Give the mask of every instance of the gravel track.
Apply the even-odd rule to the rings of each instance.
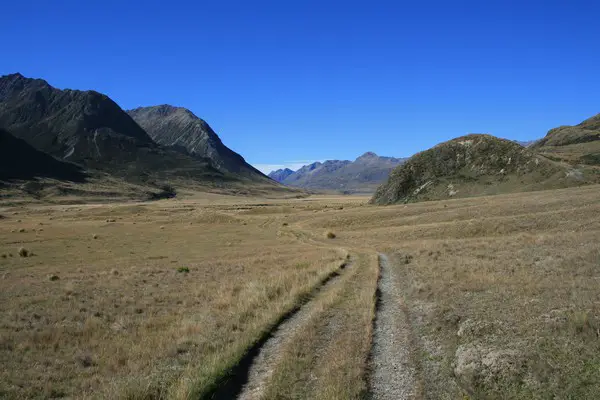
[[[380,275],[378,286],[378,294],[376,316],[374,328],[373,346],[370,359],[370,398],[374,400],[390,400],[419,399],[418,374],[411,360],[411,328],[405,309],[404,301],[395,275],[389,264],[387,256],[379,254]]]

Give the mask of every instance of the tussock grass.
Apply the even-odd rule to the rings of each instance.
[[[0,372],[0,392],[6,399],[40,397],[160,398],[175,399],[201,398],[221,382],[255,342],[346,259],[348,252],[358,255],[354,265],[338,277],[337,290],[319,294],[311,302],[315,312],[298,330],[266,389],[270,398],[357,398],[365,394],[365,359],[370,345],[376,278],[375,250],[388,254],[401,284],[408,315],[414,331],[426,398],[593,398],[600,390],[600,332],[600,293],[597,288],[600,229],[599,185],[580,188],[384,207],[364,206],[368,198],[327,196],[304,199],[274,200],[209,197],[135,204],[56,206],[27,206],[18,209],[22,224],[7,217],[0,225],[0,248],[35,247],[36,257],[19,258],[10,254],[0,262],[0,356],[5,366]],[[28,231],[16,236],[10,232],[44,222],[45,231]],[[102,237],[102,247],[83,239],[98,232]],[[336,240],[329,240],[322,232],[337,232]],[[103,223],[108,219],[119,219],[119,227]],[[190,269],[189,275],[176,272],[183,265]],[[60,282],[48,281],[54,275]]]
[[[232,212],[220,210],[220,205],[190,208],[173,200],[168,205],[158,202],[144,206],[145,213],[138,216],[116,204],[88,207],[23,208],[21,212],[24,223],[35,224],[53,219],[43,232],[25,232],[18,240],[24,244],[35,242],[38,257],[16,260],[6,257],[0,265],[0,356],[6,363],[0,374],[0,393],[7,399],[58,396],[116,398],[197,398],[219,382],[240,359],[251,345],[345,259],[347,253],[277,234],[282,222],[264,224],[263,216],[249,217],[247,226]],[[119,215],[120,227],[103,236],[102,246],[91,246],[81,237],[93,237],[95,229],[107,219],[103,214]],[[15,221],[8,219],[0,227],[0,247],[14,242]],[[191,271],[184,279],[175,269],[183,263]],[[165,235],[161,228],[167,224],[178,227]],[[25,350],[27,358],[19,357]]]
[[[575,189],[414,204],[384,208],[372,207],[362,212],[327,218],[314,218],[305,226],[343,230],[343,237],[337,244],[348,246],[374,247],[394,255],[391,259],[402,283],[409,315],[419,342],[417,352],[423,372],[425,396],[429,398],[457,397],[522,399],[533,398],[593,398],[600,389],[600,352],[599,328],[600,314],[600,293],[597,288],[600,254],[597,244],[600,238],[599,185]],[[408,254],[414,256],[407,264]]]

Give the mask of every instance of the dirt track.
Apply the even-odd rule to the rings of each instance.
[[[293,339],[294,332],[301,326],[309,321],[315,311],[314,306],[314,301],[310,300],[288,318],[278,325],[253,359],[248,372],[248,379],[237,398],[241,400],[261,399],[264,389],[274,371],[276,369],[281,357],[281,350],[289,341]],[[328,291],[332,290],[341,283],[342,274],[352,267],[352,263],[349,262],[341,267],[338,271],[319,288],[315,292],[313,298]]]
[[[414,399],[419,398],[418,376],[411,359],[411,330],[406,313],[402,296],[393,270],[386,255],[379,254],[380,278],[378,285],[377,311],[374,330],[370,367],[370,388],[371,398],[375,400],[391,400]]]

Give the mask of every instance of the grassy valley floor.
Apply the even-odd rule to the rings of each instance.
[[[401,332],[399,346],[406,349],[405,357],[385,371],[414,371],[412,398],[591,398],[600,391],[600,293],[597,289],[600,277],[600,185],[579,188],[380,207],[367,205],[368,197],[316,196],[300,199],[270,199],[199,195],[153,202],[69,205],[24,204],[0,208],[0,359],[4,367],[0,373],[0,397],[9,399],[62,397],[77,398],[168,399],[226,398],[299,399],[308,398],[337,399],[382,398],[375,386],[376,369],[394,361],[373,350],[374,327],[384,310],[396,307],[402,311],[385,323]],[[381,279],[383,255],[387,261],[386,279]],[[393,296],[381,294],[393,282]]]

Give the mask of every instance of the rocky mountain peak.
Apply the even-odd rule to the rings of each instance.
[[[294,171],[288,168],[283,168],[285,169],[279,169],[268,174],[269,177],[274,180],[278,182],[282,182],[289,176],[294,173]]]
[[[284,178],[281,182],[287,185],[313,189],[335,190],[346,192],[373,192],[376,186],[385,180],[392,169],[403,162],[403,160],[389,157],[380,157],[372,152],[366,152],[354,161],[344,160],[329,160],[322,162],[317,162],[304,166],[293,173]]]
[[[209,125],[191,111],[185,108],[164,104],[159,106],[141,107],[128,111],[129,115],[148,133],[153,140],[159,144],[170,147],[194,156],[209,159],[216,168],[223,172],[235,173],[254,178],[267,179],[262,173],[251,166],[239,155],[224,145],[219,137]]]
[[[357,158],[356,161],[361,160],[371,159],[376,158],[378,157],[376,153],[369,151],[367,152],[366,152]]]
[[[132,152],[140,146],[146,146],[149,150],[154,149],[155,145],[147,134],[113,101],[107,96],[95,91],[61,90],[53,87],[43,80],[27,78],[17,73],[0,77],[0,127],[7,129],[11,134],[25,141],[39,150],[69,161],[97,167],[104,166],[113,166],[122,161],[138,159]]]

